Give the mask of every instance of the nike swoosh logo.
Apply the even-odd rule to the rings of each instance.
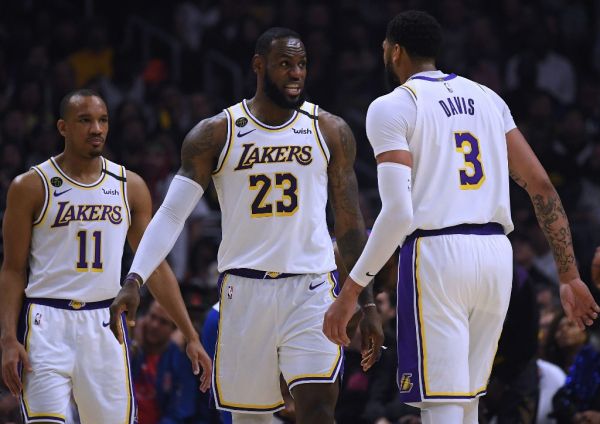
[[[67,189],[61,192],[59,192],[56,190],[54,190],[54,196],[56,197],[61,196],[61,195],[66,193],[71,190],[72,190],[72,188],[68,188],[70,189]]]
[[[253,129],[244,133],[242,133],[239,131],[238,131],[237,135],[240,139],[241,138],[251,133],[256,130],[256,129],[257,128]]]
[[[372,274],[368,272],[366,272],[366,275],[370,277],[373,277],[377,274]]]
[[[309,286],[309,290],[313,290],[322,285],[325,284],[325,281],[323,281],[319,283],[315,285],[313,285],[312,281]]]
[[[108,327],[110,324],[110,322],[102,322],[102,326],[104,327]]]

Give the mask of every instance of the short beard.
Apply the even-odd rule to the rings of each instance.
[[[389,62],[385,64],[385,78],[386,88],[390,91],[394,90],[398,85],[402,85],[398,77],[394,72],[392,66],[390,62]]]
[[[289,100],[281,91],[271,79],[267,72],[266,72],[263,79],[263,84],[265,93],[269,99],[275,103],[278,106],[285,109],[296,109],[300,107],[305,101],[305,97],[304,90],[302,90],[296,100]]]

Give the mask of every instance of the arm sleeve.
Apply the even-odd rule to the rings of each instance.
[[[405,165],[391,162],[384,162],[377,166],[379,191],[382,203],[382,208],[374,224],[366,245],[359,259],[350,273],[350,277],[361,286],[366,286],[383,266],[401,243],[405,236],[412,221],[413,213],[411,193],[411,168]]]
[[[375,156],[387,151],[398,150],[409,150],[408,139],[412,134],[416,120],[416,104],[407,90],[398,87],[394,92],[374,100],[369,107],[366,118],[366,128],[367,136],[372,146]]]
[[[193,180],[180,175],[176,175],[170,185],[164,201],[146,229],[137,250],[129,272],[139,274],[144,283],[166,257],[172,248],[182,230],[185,221],[192,211],[204,192],[201,186]]]

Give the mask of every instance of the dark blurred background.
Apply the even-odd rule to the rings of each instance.
[[[155,208],[159,206],[180,161],[179,150],[184,136],[197,122],[254,93],[255,77],[249,66],[257,36],[269,26],[287,26],[301,33],[308,53],[308,99],[345,119],[354,131],[358,146],[356,168],[365,218],[370,227],[379,209],[374,158],[363,127],[368,103],[385,92],[381,43],[388,20],[398,12],[416,8],[431,12],[445,28],[445,41],[438,63],[440,69],[468,77],[495,90],[508,102],[516,121],[556,184],[570,219],[576,253],[584,280],[591,282],[591,265],[600,237],[600,2],[591,0],[482,1],[472,0],[399,0],[278,1],[244,0],[151,2],[138,0],[124,1],[8,0],[0,2],[0,215],[4,212],[7,188],[14,177],[62,150],[62,140],[55,127],[59,101],[68,91],[82,87],[96,88],[107,101],[111,124],[105,156],[140,174],[150,187]],[[220,237],[220,218],[215,193],[210,190],[198,205],[169,258],[199,330],[207,312],[216,300],[216,252]],[[551,253],[537,224],[526,193],[513,184],[511,192],[516,231],[511,235],[520,281],[528,279],[534,308],[540,311],[538,341],[543,352],[548,328],[558,312],[558,281]],[[360,417],[366,405],[354,402],[351,422],[378,422],[374,418]],[[363,386],[358,385],[359,398],[368,398],[368,375]],[[132,256],[125,256],[124,272]]]

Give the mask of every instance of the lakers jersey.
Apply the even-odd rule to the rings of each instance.
[[[437,229],[467,223],[481,223],[496,222],[502,224],[507,234],[513,229],[510,213],[508,162],[504,120],[501,113],[491,97],[491,91],[470,80],[451,74],[434,78],[417,74],[397,90],[407,90],[416,104],[416,120],[413,133],[407,139],[413,160],[412,177],[413,222],[408,234],[417,229]]]
[[[33,227],[29,261],[30,269],[29,281],[25,291],[27,297],[71,299],[83,302],[101,301],[115,297],[120,288],[122,254],[130,222],[130,214],[127,200],[125,168],[102,158],[102,171],[98,180],[91,184],[82,184],[67,176],[57,164],[53,157],[45,162],[32,168],[42,179],[45,191],[44,207],[34,222]]]
[[[220,272],[235,268],[245,268],[284,273],[324,273],[335,269],[334,253],[326,222],[326,210],[328,181],[327,170],[330,154],[318,127],[318,106],[305,102],[285,124],[277,126],[266,125],[253,116],[245,101],[225,109],[228,125],[227,142],[220,156],[213,178],[218,196],[222,215],[222,240],[218,253],[218,268]]]

